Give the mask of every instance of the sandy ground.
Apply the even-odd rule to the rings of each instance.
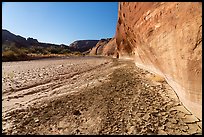
[[[128,61],[102,57],[64,57],[60,58],[54,58],[29,61],[7,62],[2,63],[2,127],[3,134],[171,134],[202,134],[202,122],[189,112],[181,103],[172,89],[165,81],[158,79],[156,75],[150,73],[144,70],[137,68],[132,61]]]

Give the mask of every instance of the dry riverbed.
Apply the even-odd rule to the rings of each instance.
[[[54,58],[28,61],[8,62],[2,62],[2,73],[2,130],[3,134],[172,134],[202,134],[202,122],[193,115],[183,106],[170,86],[160,77],[141,69],[137,68],[131,60],[127,61],[102,57],[64,57],[60,58]]]

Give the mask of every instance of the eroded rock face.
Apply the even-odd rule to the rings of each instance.
[[[108,56],[117,57],[117,49],[116,40],[117,39],[113,38],[104,46],[103,51],[103,55]]]
[[[76,41],[75,41],[69,45],[69,47],[72,51],[76,51],[83,52],[87,51],[95,46],[97,45],[95,44],[97,44],[99,40],[78,40]]]
[[[98,41],[98,43],[94,46],[90,52],[90,55],[102,55],[104,45],[106,45],[111,39],[112,38],[108,38],[106,39],[102,39]]]
[[[90,52],[90,55],[99,55],[108,56],[117,57],[116,40],[115,38],[110,39],[110,38],[106,39],[102,39],[97,43],[95,47],[94,46]]]
[[[202,2],[138,2],[120,2],[119,4],[118,21],[116,33],[116,41],[120,59],[121,58],[133,58],[136,65],[143,68],[163,76],[175,91],[182,102],[191,112],[201,119],[202,119],[202,46]]]

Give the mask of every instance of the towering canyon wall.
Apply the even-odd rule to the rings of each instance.
[[[184,105],[194,114],[199,118],[202,119],[202,3],[200,2],[130,2],[120,2],[119,5],[117,30],[115,36],[120,59],[121,58],[133,58],[137,66],[141,67],[157,74],[164,76],[168,83],[173,88]]]

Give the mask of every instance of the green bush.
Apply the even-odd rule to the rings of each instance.
[[[11,61],[22,60],[26,60],[30,58],[31,56],[27,54],[32,54],[43,55],[56,54],[73,55],[78,56],[83,55],[79,52],[71,52],[67,47],[57,46],[41,47],[43,46],[34,45],[30,47],[23,47],[19,45],[16,45],[16,43],[6,43],[2,44],[2,60],[5,61]]]
[[[2,57],[15,58],[15,52],[11,50],[7,50],[7,51],[2,52]]]
[[[24,60],[28,57],[26,51],[24,50],[19,49],[15,48],[17,49],[3,51],[2,54],[2,61],[13,61],[20,60]]]

